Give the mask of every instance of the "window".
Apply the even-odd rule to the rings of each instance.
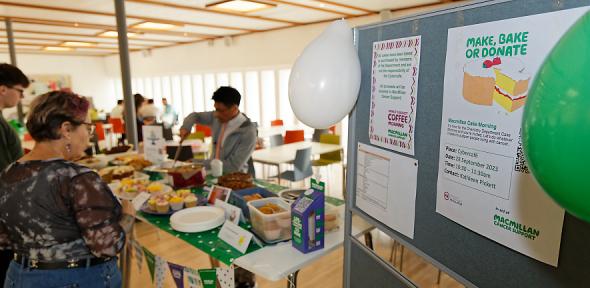
[[[155,100],[156,105],[159,105],[160,101],[156,101],[156,99],[154,99],[154,96],[152,84],[152,79],[150,78],[145,78],[143,79],[144,83],[144,92],[146,96],[147,97]]]
[[[191,83],[191,77],[188,75],[183,75],[181,79],[182,85],[182,102],[183,112],[180,117],[183,118],[185,117],[192,112],[194,111],[192,110],[193,104],[193,99]]]
[[[171,103],[175,110],[176,111],[182,116],[180,117],[184,117],[184,112],[182,100],[181,84],[181,80],[180,76],[173,76],[171,77],[172,99],[172,103]]]
[[[290,69],[284,69],[279,71],[279,93],[278,97],[279,107],[279,118],[282,119],[285,126],[288,127],[295,125],[295,117],[289,102],[289,85]]]
[[[144,82],[142,78],[136,78],[135,81],[136,85],[137,85],[135,90],[136,92],[141,94],[145,97],[148,97],[145,94],[144,86]]]
[[[265,70],[260,73],[261,79],[261,89],[262,95],[261,99],[262,103],[262,118],[260,123],[264,125],[264,126],[270,123],[272,120],[277,119],[276,98],[276,93],[275,86],[276,88],[275,79],[275,74],[274,70]]]
[[[161,103],[161,99],[163,98],[162,91],[162,79],[159,77],[155,77],[152,79],[152,83],[153,89],[152,87],[154,101],[156,101],[159,103]]]
[[[216,75],[216,79],[217,87],[225,86],[229,86],[229,78],[228,73],[219,73]]]
[[[230,75],[230,86],[238,90],[238,91],[242,97],[239,107],[240,111],[245,112],[245,96],[243,78],[243,73],[239,72],[232,72]]]
[[[162,97],[167,98],[169,99],[167,100],[171,100],[171,81],[170,77],[166,76],[165,76],[161,78],[162,96]]]
[[[213,101],[208,101],[212,96],[214,92],[217,88],[214,74],[205,74],[204,77],[204,92],[205,104],[206,110],[210,111],[215,109],[214,108]]]
[[[260,117],[260,101],[259,80],[257,71],[250,71],[246,72],[245,79],[245,87],[246,111],[246,115],[254,122],[258,122],[260,127],[262,123]]]
[[[205,111],[205,101],[203,93],[203,77],[200,75],[194,75],[192,76],[193,86],[192,84],[193,90],[193,105],[194,111],[201,112],[201,111]]]

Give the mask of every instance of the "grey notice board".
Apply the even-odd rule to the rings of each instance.
[[[488,287],[590,287],[590,225],[566,213],[563,229],[558,267],[553,267],[523,255],[476,233],[435,212],[439,156],[439,148],[447,38],[448,28],[464,26],[585,6],[590,6],[590,0],[498,0],[494,1],[475,1],[459,6],[355,29],[355,42],[361,62],[362,78],[358,102],[350,117],[349,123],[348,176],[347,189],[349,196],[347,200],[345,252],[345,273],[344,280],[346,287],[399,287],[400,283],[412,284],[361,244],[357,239],[351,236],[352,214],[361,217],[403,244],[467,286]],[[370,144],[368,137],[371,80],[372,42],[407,37],[415,35],[422,37],[415,139],[415,157],[419,162],[414,239],[410,239],[382,224],[355,206],[356,176],[356,149],[358,143]]]

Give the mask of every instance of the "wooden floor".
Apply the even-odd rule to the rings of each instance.
[[[203,269],[211,267],[208,255],[165,232],[158,233],[156,229],[144,223],[137,222],[135,227],[136,239],[145,247],[155,254],[171,262],[196,269]],[[298,277],[298,287],[313,287],[332,288],[343,287],[343,259],[344,255],[343,248],[339,248],[310,265],[301,270]],[[442,272],[440,284],[437,284],[438,270],[408,249],[404,249],[402,273],[420,287],[445,287],[452,288],[465,287]],[[393,240],[383,233],[375,230],[372,232],[374,249],[379,256],[388,261],[391,254]],[[140,272],[134,259],[131,264],[131,287],[153,287],[147,266],[144,261]],[[341,167],[335,167],[328,173],[331,179],[328,184],[328,194],[335,197],[342,197],[342,172]],[[274,282],[258,277],[257,279],[258,287],[264,288],[287,287],[287,279]],[[165,287],[175,288],[175,285],[169,271],[166,276]],[[398,247],[396,251],[396,262],[398,270],[402,250]],[[185,276],[185,287],[188,287],[186,281]],[[287,182],[282,185],[289,185]]]

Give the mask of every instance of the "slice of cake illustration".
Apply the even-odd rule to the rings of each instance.
[[[496,76],[496,84],[494,88],[494,100],[508,112],[512,112],[525,105],[529,86],[530,75],[524,72],[524,68],[520,62],[517,66],[515,62],[510,62],[500,65],[499,67],[494,69]]]
[[[507,111],[512,112],[523,106],[526,100],[529,85],[530,75],[524,72],[525,68],[523,63],[519,59],[508,57],[501,58],[497,57],[493,59],[480,59],[469,62],[464,67],[463,96],[468,102],[479,105],[491,106],[495,101]]]

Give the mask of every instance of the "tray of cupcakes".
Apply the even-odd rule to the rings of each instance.
[[[181,189],[179,190],[168,193],[156,195],[152,195],[149,200],[145,202],[141,209],[142,212],[153,215],[161,215],[166,216],[183,209],[205,204],[206,200],[205,198],[199,197],[187,189]]]

